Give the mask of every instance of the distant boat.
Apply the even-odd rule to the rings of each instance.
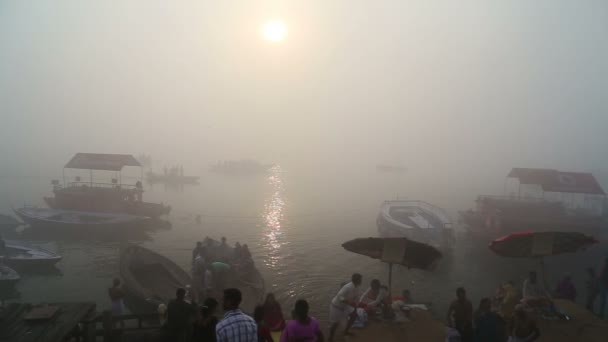
[[[5,290],[11,287],[20,280],[20,277],[18,273],[13,269],[5,265],[0,265],[0,289]]]
[[[170,300],[175,298],[175,292],[177,288],[183,288],[193,283],[190,275],[171,260],[149,249],[135,245],[130,244],[121,251],[120,260],[120,275],[123,280],[126,296],[125,300],[127,305],[132,312],[139,313],[143,313],[156,312],[159,304],[167,304]]]
[[[23,207],[25,208],[14,209],[15,213],[24,221],[31,226],[36,228],[57,229],[63,230],[70,229],[127,229],[141,226],[150,221],[149,217],[129,215],[127,214],[75,211],[54,209],[31,207]]]
[[[153,172],[149,172],[146,174],[146,178],[149,183],[156,183],[179,184],[198,184],[199,178],[198,176],[186,176],[178,174],[162,174]]]
[[[443,209],[422,201],[396,200],[391,201],[385,201],[381,206],[377,221],[378,232],[381,237],[404,237],[411,240],[427,244],[442,250],[453,246],[453,232],[452,225],[448,216]]]
[[[20,241],[10,240],[5,240],[7,256],[1,257],[0,258],[5,264],[19,269],[24,268],[40,268],[53,266],[63,258],[60,255],[39,247],[30,245]]]
[[[223,174],[228,175],[256,175],[265,174],[269,172],[274,165],[272,164],[263,164],[254,160],[240,160],[232,161],[222,161],[210,167],[211,172]]]

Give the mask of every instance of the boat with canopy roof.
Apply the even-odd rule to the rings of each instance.
[[[170,212],[171,207],[160,203],[143,202],[143,185],[141,180],[143,176],[142,166],[132,155],[120,154],[77,153],[63,168],[63,184],[57,180],[53,180],[53,197],[43,197],[47,205],[54,209],[77,211],[116,213],[157,218]],[[124,183],[122,172],[124,167],[138,167],[140,171],[139,180],[134,184]],[[73,181],[66,181],[66,169],[89,170],[89,180],[84,182],[80,176],[76,176]],[[102,171],[106,173],[114,173],[110,183],[96,182],[94,178],[94,171]]]

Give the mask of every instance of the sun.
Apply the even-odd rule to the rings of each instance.
[[[272,20],[267,22],[263,25],[262,32],[263,38],[268,41],[276,43],[284,41],[287,35],[287,28],[284,22],[280,20]]]

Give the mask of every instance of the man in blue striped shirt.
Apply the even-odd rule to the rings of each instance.
[[[223,300],[223,305],[225,312],[224,319],[217,324],[216,329],[217,342],[257,342],[257,326],[253,318],[243,313],[239,308],[242,298],[241,290],[234,288],[224,289]]]

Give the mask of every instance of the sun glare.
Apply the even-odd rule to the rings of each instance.
[[[268,41],[273,42],[280,42],[284,40],[287,35],[287,28],[284,22],[280,20],[272,20],[265,23],[262,30],[263,38]]]

